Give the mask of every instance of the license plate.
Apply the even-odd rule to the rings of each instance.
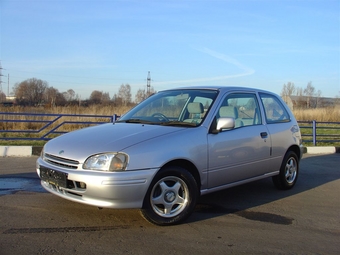
[[[56,186],[62,187],[65,188],[67,187],[67,174],[54,170],[43,167],[40,167],[40,178],[45,181]]]

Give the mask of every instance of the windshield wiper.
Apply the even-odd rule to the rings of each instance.
[[[164,122],[160,123],[160,125],[167,126],[188,126],[192,127],[193,126],[197,126],[197,123],[186,122],[176,121],[167,121],[169,122]]]
[[[159,122],[154,122],[146,120],[140,119],[129,119],[127,120],[120,120],[116,122],[117,124],[117,122],[120,123],[130,123],[145,124],[159,124]]]
[[[176,121],[157,122],[142,119],[130,119],[126,120],[120,120],[115,123],[128,123],[145,124],[155,125],[170,126],[182,126],[193,127],[197,126],[197,123],[186,122]]]

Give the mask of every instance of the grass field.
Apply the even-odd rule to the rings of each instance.
[[[298,121],[310,121],[315,120],[318,122],[340,122],[340,106],[336,106],[338,107],[319,108],[313,109],[298,109],[293,111],[293,112],[295,116]]]
[[[30,107],[25,108],[21,107],[0,107],[0,112],[35,113],[65,114],[90,115],[106,115],[111,116],[114,114],[121,115],[128,111],[131,107],[115,107],[107,105],[106,106],[100,105],[94,105],[87,107],[77,106],[48,108],[44,107]],[[318,122],[340,122],[340,106],[335,107],[312,109],[299,109],[292,111],[298,121],[310,121],[315,120]],[[1,122],[1,119],[5,119],[4,115],[0,115],[0,130],[38,130],[46,124],[42,123],[26,122],[18,123],[19,122],[11,123]],[[317,135],[337,135],[339,140],[340,133],[340,129],[333,129],[336,128],[340,128],[340,124],[334,125],[318,124],[317,129]],[[5,145],[42,145],[46,142],[40,141],[16,141],[0,140],[0,144]],[[70,124],[62,127],[59,131],[67,132],[81,128],[86,125],[74,125]],[[301,128],[302,134],[311,135],[312,131],[311,124],[300,124],[301,127],[305,126],[311,128]],[[30,117],[20,116],[20,120],[32,120],[36,121],[43,120],[45,117]],[[0,133],[0,137],[18,137],[18,133],[10,134],[12,133]],[[53,125],[57,125],[63,121],[71,121],[75,119],[71,117],[65,117],[61,120],[59,120]],[[41,137],[40,133],[34,135],[26,133],[21,137]],[[340,142],[334,143],[320,143],[317,145],[331,145],[340,146]],[[109,119],[95,118],[95,120],[91,119],[91,121],[99,121],[105,122]],[[77,118],[77,121],[90,121],[88,118]],[[305,137],[304,140],[311,140],[313,137]],[[333,139],[331,137],[318,138],[319,139]],[[313,145],[309,141],[306,145]],[[18,119],[18,117],[11,117],[14,119]]]

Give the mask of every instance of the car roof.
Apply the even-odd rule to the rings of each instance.
[[[260,89],[253,88],[249,87],[236,86],[218,85],[220,86],[214,85],[208,85],[204,86],[192,86],[180,87],[169,89],[161,90],[164,91],[174,90],[183,89],[191,90],[198,89],[217,90],[223,92],[237,91],[258,92],[262,92],[266,93],[275,94],[275,93],[268,91]]]

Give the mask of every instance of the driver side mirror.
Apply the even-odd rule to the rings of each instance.
[[[217,124],[216,129],[217,133],[220,132],[224,129],[231,129],[235,128],[235,119],[231,117],[223,117],[225,118],[220,118],[217,120]]]

